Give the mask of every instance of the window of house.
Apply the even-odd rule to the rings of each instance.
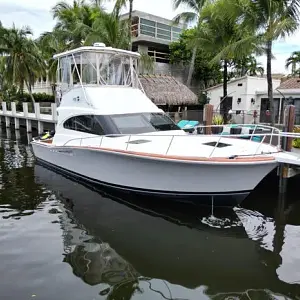
[[[163,39],[167,40],[171,40],[171,26],[161,23],[157,23],[157,37]]]
[[[150,36],[155,37],[155,35],[156,27],[155,29],[156,23],[153,21],[148,20],[146,19],[140,18],[140,33],[146,35]]]

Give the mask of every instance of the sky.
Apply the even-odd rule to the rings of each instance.
[[[42,32],[49,31],[53,28],[55,22],[52,17],[51,13],[51,9],[57,2],[57,0],[0,0],[0,19],[4,26],[10,26],[14,23],[18,27],[29,25],[33,31],[35,37],[39,36]],[[300,29],[295,34],[281,41],[277,41],[274,45],[273,51],[275,58],[272,63],[272,73],[289,73],[285,68],[285,61],[293,51],[300,51]],[[175,11],[173,10],[172,0],[134,0],[133,9],[147,12],[159,16],[171,19],[180,12],[185,10],[185,6]],[[104,4],[108,11],[112,9],[114,0],[107,0]],[[259,57],[258,59],[266,70],[266,57]],[[72,0],[68,0],[66,1],[72,3]]]

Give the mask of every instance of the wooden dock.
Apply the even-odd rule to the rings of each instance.
[[[48,125],[47,127],[49,128],[49,123],[53,125],[51,127],[55,128],[57,121],[57,107],[56,103],[51,103],[51,113],[49,114],[41,113],[40,103],[34,103],[34,113],[28,112],[28,103],[23,103],[23,111],[16,111],[16,102],[10,102],[11,110],[7,110],[7,103],[2,101],[1,105],[0,116],[1,122],[5,122],[7,128],[11,127],[12,121],[16,130],[20,129],[20,120],[25,125],[27,132],[32,132],[33,123],[35,123],[37,129],[39,134],[43,133],[44,129],[44,125]]]

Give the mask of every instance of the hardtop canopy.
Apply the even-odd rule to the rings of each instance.
[[[111,48],[113,47],[108,47],[104,46],[85,46],[81,47],[71,50],[60,53],[53,56],[54,60],[55,59],[66,57],[72,55],[79,54],[85,52],[99,53],[118,54],[122,54],[133,57],[138,58],[140,57],[140,54],[136,52],[129,51],[121,49]]]

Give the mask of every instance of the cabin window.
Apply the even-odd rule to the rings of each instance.
[[[80,116],[71,117],[71,118],[64,122],[64,128],[66,129],[78,131],[97,135],[103,135],[104,131],[97,117],[98,116],[90,115],[82,115]]]

